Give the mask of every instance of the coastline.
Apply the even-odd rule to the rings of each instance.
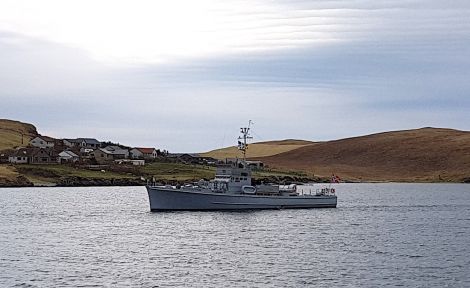
[[[99,171],[95,169],[91,170],[84,167],[77,166],[55,165],[28,165],[22,164],[16,165],[4,164],[0,165],[0,187],[76,187],[109,186],[145,186],[147,182],[152,180],[162,184],[179,185],[196,182],[202,179],[209,180],[213,178],[215,172],[214,167],[209,166],[172,163],[153,162],[143,167],[124,166],[119,165],[103,167]],[[263,170],[254,172],[254,184],[269,183],[290,184],[313,183],[327,183],[330,181],[329,177],[315,177],[304,174],[297,171],[284,171]]]
[[[33,182],[28,180],[23,176],[19,176],[17,182],[13,181],[0,181],[0,188],[15,188],[38,187],[93,187],[134,186],[145,186],[147,181],[140,178],[94,178],[72,177],[60,178],[55,182]],[[316,179],[305,177],[264,177],[254,179],[255,184],[266,183],[296,184],[317,183],[329,183],[328,179],[324,178]],[[457,184],[470,184],[470,179],[465,179],[465,181],[442,181],[438,182],[434,181],[390,181],[386,180],[382,181],[342,181],[349,184],[353,183],[362,184],[367,183],[371,184],[378,183],[407,183],[411,184],[416,183]],[[172,179],[160,179],[157,183],[173,185],[181,185],[196,182],[201,179],[176,180]]]

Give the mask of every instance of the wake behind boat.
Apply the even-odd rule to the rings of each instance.
[[[228,210],[261,209],[316,208],[335,208],[337,204],[337,197],[334,189],[328,188],[320,189],[314,192],[310,190],[308,194],[299,193],[296,185],[252,185],[251,169],[246,162],[247,139],[252,139],[249,135],[250,126],[241,129],[242,137],[239,136],[238,147],[243,153],[243,158],[234,163],[218,165],[216,169],[216,174],[214,179],[210,181],[200,181],[196,183],[180,186],[160,186],[153,183],[146,186],[149,198],[151,211],[192,210]]]

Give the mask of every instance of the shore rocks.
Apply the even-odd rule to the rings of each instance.
[[[0,178],[0,187],[29,187],[34,186],[32,182],[31,182],[25,177],[21,175],[18,175],[15,179]]]
[[[108,179],[104,178],[94,178],[72,177],[66,177],[58,179],[57,186],[66,187],[94,186],[142,186],[147,183],[139,178],[134,179],[128,178],[112,178]]]

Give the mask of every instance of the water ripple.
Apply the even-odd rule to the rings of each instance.
[[[381,286],[470,287],[470,281],[467,271],[469,265],[470,213],[468,185],[410,184],[346,184],[338,187],[339,205],[337,209],[287,210],[232,212],[188,212],[150,213],[145,189],[141,187],[59,188],[42,188],[0,189],[0,201],[2,208],[0,217],[0,287],[222,287],[374,287]]]

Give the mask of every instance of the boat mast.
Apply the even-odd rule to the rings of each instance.
[[[247,140],[247,139],[251,139],[254,137],[251,137],[249,133],[250,127],[253,122],[250,119],[247,127],[240,128],[240,129],[242,136],[239,136],[238,139],[238,148],[243,154],[243,161],[246,161],[246,151],[248,147]],[[243,141],[243,142],[241,141],[242,139]]]

